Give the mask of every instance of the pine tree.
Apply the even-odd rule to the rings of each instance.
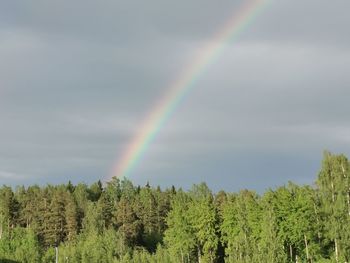
[[[65,211],[65,234],[67,241],[71,241],[75,239],[77,235],[79,230],[78,227],[78,212],[76,203],[70,191],[66,193],[65,204],[66,202]]]
[[[37,204],[37,192],[40,192],[40,188],[35,186],[33,187],[29,187],[27,190],[23,187],[19,188],[16,194],[20,204],[19,219],[19,224],[24,227],[29,228],[30,228],[33,222],[34,221]]]
[[[142,226],[140,220],[134,210],[133,205],[133,200],[131,200],[126,197],[122,197],[117,207],[114,218],[115,224],[121,234],[124,243],[132,247],[139,244],[142,231],[141,226]]]
[[[0,190],[0,239],[1,239],[4,231],[10,232],[9,231],[14,228],[17,218],[19,206],[14,196],[14,194],[11,188],[7,186],[3,186]]]
[[[96,181],[98,182],[92,184],[89,189],[89,199],[94,202],[98,201],[103,191],[103,189],[102,184],[100,180]]]
[[[151,251],[155,250],[158,242],[160,241],[160,233],[158,232],[157,209],[157,205],[155,197],[148,183],[147,187],[142,188],[139,193],[134,203],[135,205],[135,209],[138,219],[139,217],[141,222],[143,231],[142,236],[142,240],[145,247]]]
[[[193,258],[193,253],[195,252],[196,242],[194,230],[191,226],[189,216],[189,207],[190,199],[183,191],[178,191],[171,203],[171,209],[166,219],[168,228],[165,231],[164,235],[164,239],[165,243],[173,258],[178,259],[178,262],[184,263],[188,263],[192,262]]]
[[[114,176],[106,185],[105,192],[108,197],[108,199],[113,203],[114,207],[120,199],[122,194],[121,183],[120,179]]]
[[[87,185],[81,183],[77,185],[74,188],[73,196],[75,201],[77,205],[77,214],[78,228],[81,229],[82,227],[82,223],[84,218],[87,213],[89,202],[89,191]]]
[[[112,224],[112,221],[114,210],[113,204],[106,192],[103,192],[100,197],[97,203],[97,209],[101,215],[103,222],[105,228],[109,228]]]
[[[156,209],[156,214],[157,220],[156,218],[157,223],[156,224],[158,233],[162,233],[163,235],[165,228],[166,230],[166,218],[168,213],[170,209],[170,202],[171,196],[169,192],[162,192],[160,188],[158,187],[156,191],[154,192],[153,193],[155,197],[157,206]]]
[[[213,197],[211,192],[205,183],[203,183],[198,185],[194,185],[190,193],[192,199],[189,205],[189,220],[195,236],[196,238],[197,252],[198,260],[202,262],[214,262],[216,259],[216,254],[218,247],[219,240],[218,235],[218,216],[215,209],[213,201]]]
[[[60,191],[54,191],[49,207],[47,222],[47,226],[46,230],[44,234],[45,236],[45,240],[47,244],[52,246],[56,246],[65,239],[65,203],[64,194]]]

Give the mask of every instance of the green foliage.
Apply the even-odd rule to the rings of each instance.
[[[193,232],[196,239],[197,255],[199,261],[204,262],[214,262],[216,258],[216,254],[218,246],[219,241],[218,232],[218,216],[216,210],[214,206],[212,193],[209,189],[206,184],[203,183],[199,185],[194,185],[190,193],[191,199],[192,199],[189,204],[188,211],[189,221]]]
[[[55,252],[55,248],[49,247],[51,248],[48,248],[45,252],[42,257],[42,262],[49,263],[55,263],[55,257],[56,259],[55,254],[56,256]]]
[[[295,185],[291,183],[273,190],[269,190],[260,196],[254,192],[246,190],[235,193],[228,193],[221,191],[214,195],[205,183],[194,185],[190,191],[172,188],[162,191],[159,187],[153,188],[147,183],[146,187],[135,186],[127,179],[114,178],[103,187],[100,181],[89,186],[82,184],[74,185],[70,182],[63,185],[41,187],[37,186],[18,186],[14,192],[11,187],[6,186],[0,187],[0,262],[55,262],[57,245],[59,262],[114,263],[129,262],[146,263],[234,262],[245,263],[256,262],[260,263],[309,262],[350,262],[350,163],[344,155],[334,155],[326,151],[315,187]]]
[[[320,199],[321,206],[320,207],[322,220],[324,223],[324,236],[328,245],[334,247],[334,253],[333,255],[336,261],[350,261],[350,241],[349,237],[350,209],[350,163],[344,155],[333,155],[329,152],[325,152],[321,170],[318,177],[317,184],[319,188],[318,194]]]
[[[36,236],[33,231],[29,229],[20,228],[16,228],[12,230],[11,235],[6,235],[1,238],[0,243],[0,259],[4,259],[27,263],[32,263],[39,262],[41,257],[40,250],[40,246]]]
[[[259,237],[261,229],[260,222],[261,213],[258,202],[258,198],[255,193],[247,191],[242,191],[237,195],[231,196],[229,200],[223,208],[223,221],[221,225],[221,230],[222,240],[226,245],[227,262],[250,262],[254,261],[255,249],[258,245]]]
[[[192,256],[195,251],[196,242],[193,230],[191,226],[189,215],[189,207],[190,199],[183,191],[178,191],[172,202],[172,208],[168,215],[167,220],[168,229],[165,231],[165,235],[164,239],[170,253],[174,258],[178,259],[178,262],[191,262]]]

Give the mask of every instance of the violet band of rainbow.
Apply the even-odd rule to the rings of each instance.
[[[179,105],[190,91],[194,88],[197,81],[206,71],[208,66],[213,64],[223,52],[227,44],[237,39],[240,33],[250,25],[255,19],[258,14],[262,12],[271,0],[244,0],[243,6],[236,11],[233,15],[213,37],[209,44],[203,47],[195,58],[182,71],[175,80],[169,87],[167,92],[150,112],[137,133],[122,155],[117,161],[112,173],[107,179],[107,182],[112,176],[121,177],[128,177],[148,148],[166,122],[170,119],[171,115],[175,112]]]

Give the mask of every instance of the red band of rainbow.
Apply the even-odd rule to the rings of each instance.
[[[201,49],[199,53],[185,69],[181,73],[174,83],[171,84],[166,94],[152,110],[140,128],[140,132],[133,139],[122,156],[117,162],[111,176],[124,177],[129,176],[132,171],[148,148],[151,143],[183,99],[194,87],[198,79],[205,73],[207,66],[212,64],[223,52],[227,43],[231,42],[237,39],[238,35],[246,28],[267,5],[270,0],[244,0],[244,4],[229,20],[222,29],[217,32],[210,43]]]

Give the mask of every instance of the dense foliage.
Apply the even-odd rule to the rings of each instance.
[[[151,188],[148,184],[144,187],[135,187],[129,180],[114,178],[104,186],[99,182],[90,185],[82,184],[74,185],[70,183],[64,185],[40,187],[36,186],[11,188],[6,186],[0,187],[0,262],[55,262],[55,247],[58,247],[58,262],[175,262],[262,262],[350,262],[350,163],[344,155],[332,155],[326,151],[315,186],[299,186],[292,183],[274,190],[268,190],[262,195],[246,190],[235,193],[227,193],[223,191],[213,194],[205,184],[194,185],[190,191],[172,188],[163,191],[159,188]]]

